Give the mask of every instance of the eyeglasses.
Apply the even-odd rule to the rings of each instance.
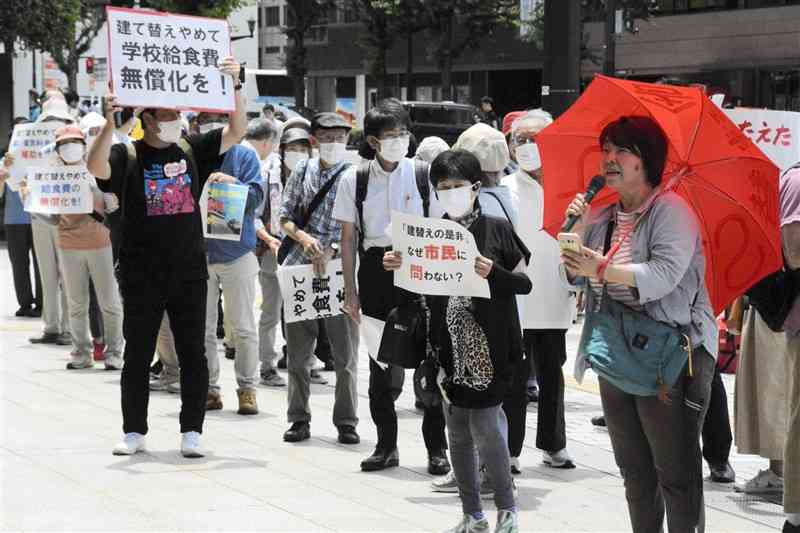
[[[348,133],[344,131],[318,131],[315,136],[317,140],[321,143],[346,142],[348,137]]]
[[[472,184],[464,185],[448,184],[440,181],[436,188],[439,191],[446,191],[455,189],[459,189],[465,187],[469,187],[473,191],[477,191],[480,186],[480,181]]]

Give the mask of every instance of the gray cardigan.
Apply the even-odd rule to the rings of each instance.
[[[705,260],[701,237],[696,216],[684,200],[672,191],[660,195],[645,214],[630,237],[632,241],[632,264],[637,286],[631,289],[643,306],[646,314],[653,319],[676,326],[688,326],[693,347],[701,345],[716,359],[718,348],[718,329],[705,282]],[[584,244],[602,254],[608,225],[614,212],[615,206],[609,206],[592,217],[584,233]],[[582,285],[586,288],[587,300],[587,311],[595,308],[595,296],[589,287],[587,278],[580,277],[574,281],[574,285]],[[580,382],[587,367],[586,355],[578,352],[575,367],[575,377]]]

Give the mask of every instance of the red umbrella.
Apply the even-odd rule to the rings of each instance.
[[[554,236],[559,232],[567,205],[577,193],[585,191],[591,178],[599,172],[602,153],[598,138],[605,125],[625,115],[642,115],[651,117],[661,126],[670,143],[662,184],[675,178],[675,190],[692,206],[700,221],[707,265],[706,280],[714,310],[718,313],[757,281],[782,267],[781,243],[778,222],[778,169],[700,89],[629,81],[598,75],[573,106],[536,137],[542,155],[544,199],[544,228]],[[617,194],[606,187],[594,200],[593,207],[606,205],[617,200]]]

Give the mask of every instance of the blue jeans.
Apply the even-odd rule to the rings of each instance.
[[[452,467],[457,481],[464,514],[474,515],[482,511],[480,495],[479,456],[495,486],[494,500],[498,510],[508,510],[515,507],[510,470],[507,436],[508,429],[506,416],[500,405],[482,409],[467,409],[445,404],[444,409],[449,441]]]

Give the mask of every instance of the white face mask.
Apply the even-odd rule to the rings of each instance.
[[[319,150],[320,158],[325,162],[332,165],[340,162],[344,158],[346,151],[346,143],[321,143],[319,146]]]
[[[225,127],[226,125],[225,123],[217,122],[212,122],[200,125],[199,125],[198,129],[201,134],[204,134],[216,129],[220,129]]]
[[[408,151],[410,141],[410,137],[408,135],[392,139],[380,140],[380,156],[386,161],[392,163],[396,163],[402,160],[406,155]]]
[[[472,194],[473,190],[471,186],[463,186],[452,189],[436,191],[441,205],[450,218],[457,219],[462,217],[469,212],[473,204]]]
[[[541,159],[538,147],[535,143],[528,143],[517,146],[515,152],[517,160],[521,168],[529,172],[531,172],[541,168]]]
[[[58,153],[64,161],[71,164],[79,162],[82,160],[84,153],[84,148],[82,144],[76,143],[69,143],[58,147]]]
[[[157,136],[162,142],[171,144],[176,143],[180,140],[182,129],[182,125],[180,119],[178,119],[171,121],[159,121],[158,124],[160,130]]]
[[[305,161],[309,158],[308,154],[305,152],[289,151],[284,152],[284,163],[287,168],[291,171],[293,171],[301,161]]]

